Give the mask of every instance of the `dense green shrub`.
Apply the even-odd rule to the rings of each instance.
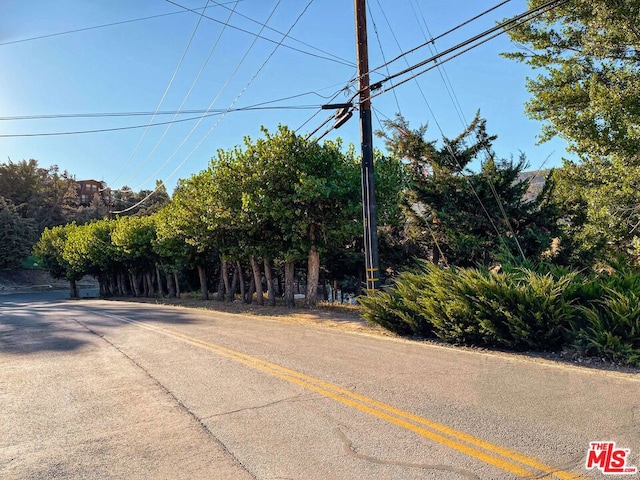
[[[613,290],[608,288],[608,294],[601,300],[596,301],[589,307],[581,307],[586,323],[576,334],[575,345],[589,354],[619,362],[640,366],[640,297],[633,291],[622,292]]]
[[[509,266],[500,273],[477,268],[461,269],[443,269],[427,261],[420,265],[420,271],[400,274],[390,288],[383,292],[374,292],[360,299],[363,317],[399,334],[407,334],[438,338],[451,343],[522,350],[555,351],[567,346],[575,347],[588,354],[630,364],[640,364],[640,275],[632,270],[620,270],[591,276],[561,268],[532,265],[528,268]]]
[[[397,315],[401,321],[410,326],[413,334],[419,336],[427,338],[432,336],[433,332],[433,325],[430,317],[424,313],[420,307],[420,303],[425,294],[433,289],[432,280],[432,276],[419,273],[403,272],[396,280],[394,290],[400,299],[399,307],[397,311]]]
[[[421,303],[431,317],[435,334],[440,338],[449,342],[487,346],[497,346],[512,349],[523,350],[527,349],[548,350],[558,349],[565,342],[567,330],[576,310],[564,294],[575,279],[575,275],[569,274],[556,279],[550,274],[543,275],[529,270],[521,270],[512,274],[489,272],[477,269],[465,269],[455,272],[450,270],[443,274],[432,271],[432,275],[444,279],[433,292],[433,296],[423,298]]]
[[[428,264],[423,275],[427,278],[426,284],[428,287],[417,301],[418,312],[432,323],[434,336],[451,343],[474,344],[483,344],[484,327],[476,321],[476,314],[470,296],[475,288],[482,282],[482,275],[479,271],[475,279],[470,270],[463,270],[441,269],[433,264]]]
[[[358,302],[362,305],[361,316],[369,322],[379,325],[391,331],[401,335],[410,335],[415,333],[409,324],[402,319],[399,314],[403,307],[401,297],[393,288],[388,291],[370,291],[367,295],[359,297]]]
[[[365,296],[360,297],[358,301],[363,306],[361,315],[368,321],[380,325],[389,330],[402,335],[412,335],[424,337],[432,337],[432,324],[428,319],[421,315],[418,303],[425,291],[429,289],[429,277],[418,273],[403,272],[395,279],[394,286],[386,291],[370,292]]]

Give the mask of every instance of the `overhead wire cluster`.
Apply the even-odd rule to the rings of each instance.
[[[221,121],[233,108],[237,102],[261,72],[290,33],[310,7],[314,0],[310,0],[288,30],[276,44],[265,60],[256,70],[252,76],[236,96],[231,103],[220,115],[218,120],[200,140],[192,150],[175,168],[166,178],[171,178],[194,153],[198,150],[201,145],[219,125]],[[280,4],[280,0],[278,1],[272,10],[266,22],[262,23],[261,29],[259,33],[254,39],[221,89],[212,101],[207,110],[212,108],[246,59],[249,53],[255,45],[262,32],[267,26],[268,22],[274,14]],[[149,177],[152,178],[174,158],[176,154],[180,151],[187,141],[194,133],[204,118],[204,114],[174,151],[156,171]],[[155,190],[141,200],[138,204],[121,211],[112,213],[123,213],[136,207],[144,202],[154,194],[161,187],[158,185]]]
[[[443,64],[468,52],[524,24],[535,20],[550,11],[568,2],[570,0],[551,0],[504,21],[498,23],[493,27],[485,30],[459,43],[440,52],[435,53],[417,63],[408,66],[393,74],[383,75],[383,78],[371,83],[369,99],[377,97],[419,77],[428,72],[439,67]],[[510,0],[503,1],[471,18],[436,36],[431,38],[417,46],[403,52],[392,59],[374,68],[370,69],[369,74],[380,74],[381,69],[386,69],[395,62],[425,47],[434,46],[436,40],[439,40],[508,3]],[[349,81],[345,91],[349,91],[360,80],[357,75]],[[349,100],[352,104],[361,91],[357,90]],[[320,138],[329,133],[333,129],[328,129]],[[423,70],[415,71],[423,67]],[[387,83],[391,84],[385,87]]]
[[[228,113],[261,110],[290,110],[317,109],[321,104],[281,104],[288,100],[315,95],[325,100],[331,96],[319,93],[334,87],[327,87],[318,91],[310,91],[244,106],[235,105],[261,72],[279,48],[286,48],[313,57],[352,67],[353,62],[291,36],[293,29],[315,0],[309,0],[286,33],[268,25],[281,0],[277,1],[266,21],[258,21],[236,10],[241,0],[223,2],[208,0],[203,7],[190,8],[172,0],[164,0],[181,9],[177,11],[64,31],[2,43],[6,45],[40,40],[48,38],[155,19],[183,13],[197,15],[197,20],[186,46],[155,110],[150,112],[67,113],[57,114],[13,116],[0,117],[0,122],[45,120],[149,117],[148,123],[110,127],[24,133],[2,133],[0,138],[60,136],[143,129],[143,133],[114,181],[124,174],[131,174],[126,184],[149,162],[164,139],[172,125],[185,122],[197,122],[175,150],[154,173],[153,177],[172,160],[204,119],[217,116],[217,122],[198,143],[195,149],[184,158],[168,177],[173,176],[203,142],[216,128]],[[228,28],[253,36],[253,41],[206,110],[184,109],[185,104],[210,58],[213,54],[222,35]],[[204,19],[222,25],[222,29],[179,107],[173,110],[163,110],[162,106],[186,57],[197,31]],[[230,84],[258,40],[267,41],[275,46],[227,108],[214,108],[222,93]],[[165,126],[165,131],[142,162],[135,159],[149,128]],[[220,6],[230,12],[225,20],[221,20],[209,14],[208,9]],[[257,33],[237,25],[238,17],[261,27]],[[169,121],[155,121],[160,115],[172,115]],[[265,35],[266,31],[278,35],[277,40]],[[295,46],[285,42],[295,42]],[[150,181],[151,176],[142,183]]]
[[[308,91],[247,106],[236,106],[236,104],[269,62],[277,50],[282,47],[310,56],[353,67],[352,62],[293,37],[291,32],[308,10],[314,0],[309,0],[285,33],[268,25],[282,0],[278,0],[265,21],[258,21],[237,11],[236,7],[241,0],[223,3],[213,0],[208,0],[202,8],[189,8],[173,0],[165,1],[180,8],[179,12],[174,12],[89,27],[19,40],[11,43],[18,43],[119,25],[162,17],[179,13],[191,13],[197,15],[197,21],[184,50],[157,106],[154,112],[125,112],[81,113],[17,116],[0,118],[0,121],[41,120],[83,118],[129,117],[149,117],[149,121],[144,124],[79,130],[30,133],[0,134],[3,138],[12,137],[55,136],[143,129],[143,133],[114,181],[124,174],[131,174],[125,183],[129,183],[151,159],[166,136],[171,126],[177,123],[194,121],[195,125],[182,140],[174,151],[142,185],[153,178],[174,159],[205,118],[217,116],[218,120],[199,141],[194,149],[182,159],[164,181],[173,176],[195,152],[228,113],[273,109],[301,110],[306,109],[317,109],[319,104],[303,104],[293,105],[281,104],[289,100],[314,95],[323,99],[329,98],[317,91]],[[227,28],[237,30],[252,36],[253,40],[207,108],[198,110],[188,110],[183,108],[217,46],[220,39]],[[203,20],[208,20],[223,26],[207,57],[178,108],[174,110],[162,110],[162,106],[187,55],[195,36]],[[227,89],[254,47],[259,40],[266,41],[273,44],[273,48],[259,67],[254,70],[250,78],[226,108],[214,108],[222,93]],[[149,129],[163,125],[167,128],[142,162],[135,159]],[[215,6],[225,8],[229,13],[224,21],[209,15],[206,10]],[[237,26],[237,16],[261,27],[257,33]],[[146,198],[124,210],[110,212],[112,213],[124,213],[143,203],[158,190],[158,186]],[[169,121],[155,121],[159,115],[173,115]],[[277,34],[278,38],[274,39],[264,35],[268,31]],[[295,42],[304,48],[293,46],[284,42]]]
[[[309,56],[353,67],[355,66],[353,62],[319,48],[252,18],[234,9],[235,5],[246,0],[238,0],[223,2],[209,0],[205,6],[197,8],[189,8],[175,1],[165,0],[167,2],[180,8],[180,10],[171,12],[69,30],[11,41],[1,42],[0,46],[29,42],[105,28],[145,21],[181,14],[190,13],[254,37]],[[326,100],[329,96],[321,95],[318,91],[334,89],[337,85],[324,88],[246,106],[229,109],[183,109],[148,112],[125,111],[119,112],[98,112],[41,114],[0,117],[0,121],[26,121],[83,118],[134,117],[174,115],[174,120],[163,122],[151,121],[143,125],[130,125],[108,128],[96,128],[92,129],[0,134],[0,138],[7,138],[72,135],[120,131],[167,125],[197,120],[201,115],[208,116],[220,115],[226,112],[242,112],[255,110],[280,109],[284,110],[311,109],[319,108],[320,104],[265,106],[308,95],[315,95]],[[231,24],[229,20],[223,21],[204,13],[208,8],[221,7],[246,20],[283,37],[280,42],[264,35]],[[283,40],[289,40],[308,48],[302,49],[286,44]],[[195,115],[189,118],[175,118],[175,115]],[[233,8],[228,6],[234,4]]]

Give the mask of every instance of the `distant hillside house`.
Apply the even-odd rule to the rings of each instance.
[[[95,194],[99,194],[102,199],[103,195],[102,193],[106,188],[106,183],[95,180],[90,179],[88,180],[84,180],[76,181],[77,185],[78,185],[77,192],[81,205],[85,206],[89,206]]]

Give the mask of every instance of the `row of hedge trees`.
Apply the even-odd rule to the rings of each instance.
[[[74,283],[85,274],[97,276],[102,296],[121,295],[152,296],[163,291],[172,297],[179,290],[178,275],[186,271],[197,271],[203,298],[208,298],[209,286],[207,274],[215,269],[219,274],[218,296],[232,300],[238,288],[245,297],[245,287],[254,288],[259,303],[263,302],[263,278],[268,301],[275,305],[273,265],[281,266],[284,275],[284,295],[287,306],[294,303],[295,264],[306,260],[306,304],[316,304],[322,255],[337,273],[344,276],[345,258],[355,256],[362,260],[358,245],[362,230],[360,199],[360,166],[353,148],[343,152],[340,142],[314,142],[297,135],[285,127],[280,127],[275,136],[264,130],[264,138],[254,141],[246,137],[244,146],[225,151],[220,150],[207,169],[180,182],[170,203],[150,216],[136,216],[96,221],[83,225],[71,224],[45,229],[33,252],[55,276],[68,278],[72,285],[72,295],[78,295]],[[378,155],[376,162],[379,185],[379,217],[383,225],[398,217],[404,184],[403,166],[400,161]],[[247,266],[250,272],[248,285],[244,280]]]

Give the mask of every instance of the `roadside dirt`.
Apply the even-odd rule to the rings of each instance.
[[[213,300],[204,301],[200,299],[188,298],[175,299],[161,298],[119,298],[113,300],[132,301],[143,303],[161,304],[214,311],[246,316],[253,316],[266,319],[295,324],[316,326],[350,332],[400,339],[425,343],[443,348],[460,349],[507,357],[517,360],[569,366],[581,369],[587,369],[636,375],[640,375],[640,368],[627,367],[601,358],[584,356],[575,351],[569,350],[558,352],[515,352],[449,344],[439,340],[414,337],[402,337],[379,326],[370,324],[359,317],[359,306],[322,303],[312,308],[305,308],[300,304],[295,308],[288,308],[280,305],[273,307],[254,304],[245,304],[237,301],[233,303],[221,302]]]
[[[398,337],[393,333],[378,326],[369,324],[359,316],[359,307],[354,305],[346,305],[322,303],[312,308],[306,308],[299,305],[294,308],[289,308],[279,305],[274,307],[268,306],[260,306],[256,304],[245,304],[238,301],[231,303],[212,300],[207,301],[189,298],[174,299],[164,298],[122,298],[116,300],[132,301],[146,303],[160,304],[215,311],[246,316],[255,316],[261,318],[296,324],[316,325],[328,328],[334,328],[346,331],[365,333],[389,337]]]

